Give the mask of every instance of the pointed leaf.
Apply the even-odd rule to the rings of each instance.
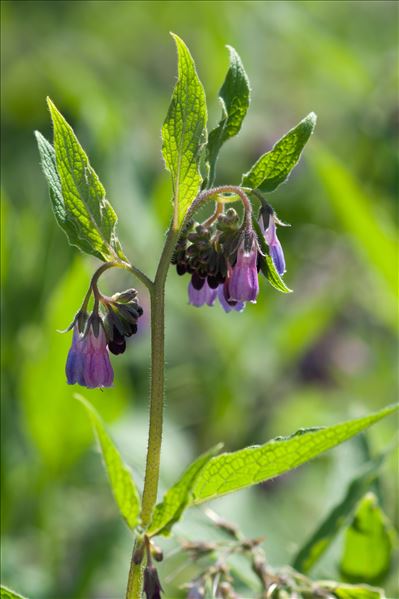
[[[209,451],[198,458],[190,465],[179,480],[165,494],[162,502],[156,505],[151,523],[147,532],[148,535],[153,536],[156,534],[162,534],[166,536],[169,534],[172,527],[181,517],[191,497],[191,490],[195,482],[201,471],[211,458],[220,451],[222,445],[217,445]]]
[[[353,479],[347,489],[346,493],[341,502],[334,507],[317,529],[299,550],[293,561],[293,568],[303,573],[307,573],[321,557],[335,538],[338,533],[347,523],[360,499],[367,491],[378,475],[379,471],[385,460],[387,454],[382,454],[365,465],[360,474]]]
[[[103,260],[103,255],[92,248],[90,242],[83,238],[80,238],[78,234],[78,228],[74,219],[69,216],[63,199],[61,184],[56,165],[56,155],[53,147],[44,137],[40,132],[36,131],[35,134],[37,140],[40,156],[42,168],[48,183],[50,199],[52,204],[53,211],[58,224],[65,232],[71,245],[75,246],[87,253],[95,255],[99,259]]]
[[[223,144],[230,138],[238,134],[250,103],[250,88],[248,79],[240,58],[234,48],[227,46],[230,53],[230,65],[224,82],[219,92],[219,98],[222,108],[222,117],[217,127],[210,132],[207,147],[207,161],[209,165],[208,187],[212,187],[215,177],[215,169],[219,151]]]
[[[389,571],[392,556],[394,535],[393,529],[379,505],[376,496],[372,493],[367,493],[358,503],[353,519],[345,534],[344,549],[340,564],[340,570],[344,577],[350,581],[372,583],[380,581]]]
[[[44,169],[49,182],[52,195],[56,195],[57,205],[59,207],[62,198],[66,214],[65,219],[72,224],[76,234],[72,236],[71,243],[79,244],[79,248],[105,261],[126,259],[116,234],[117,215],[106,198],[105,190],[74,133],[72,129],[49,98],[48,103],[54,127],[54,147],[56,158],[56,166],[60,188],[51,167]],[[38,147],[42,154],[51,151],[41,143]],[[49,164],[48,157],[45,164]],[[50,179],[47,172],[51,173]]]
[[[1,585],[0,590],[0,599],[26,599],[26,598],[5,586]]]
[[[311,134],[312,134],[316,124],[316,115],[312,112],[275,144],[272,150],[262,155],[249,171],[243,175],[241,185],[247,187],[254,189],[260,189],[266,192],[270,192],[276,189],[281,183],[285,181],[299,160],[302,151]]]
[[[314,584],[319,588],[328,590],[332,595],[338,599],[385,599],[385,594],[383,590],[378,588],[367,586],[369,585],[352,585],[340,583],[332,581],[318,581]]]
[[[292,289],[288,288],[276,269],[273,261],[269,254],[269,249],[265,240],[265,238],[255,217],[252,220],[253,227],[257,235],[258,242],[261,250],[264,255],[260,268],[262,273],[273,287],[277,290],[284,293],[291,293]]]
[[[139,521],[140,503],[140,499],[139,494],[130,470],[123,460],[118,450],[109,436],[99,415],[93,406],[79,394],[74,395],[84,406],[89,416],[103,456],[105,468],[107,473],[112,491],[120,512],[130,528],[134,530]]]
[[[196,71],[194,62],[188,49],[182,40],[177,35],[172,34],[176,44],[178,56],[178,80],[174,89],[171,101],[165,121],[162,128],[162,152],[167,170],[171,173],[173,190],[174,217],[173,222],[174,229],[178,229],[181,225],[189,207],[198,193],[202,180],[199,169],[200,153],[202,147],[206,140],[206,129],[207,113],[205,93]]]
[[[321,428],[301,429],[289,437],[278,437],[261,446],[248,447],[242,450],[230,453],[225,453],[211,459],[201,472],[196,480],[192,490],[192,503],[196,504],[264,481],[291,470],[308,461],[327,450],[345,441],[398,409],[398,405],[390,406],[370,415],[333,426]]]

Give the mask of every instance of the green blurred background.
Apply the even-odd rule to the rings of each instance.
[[[318,127],[291,179],[268,198],[282,219],[293,226],[279,231],[288,262],[287,283],[296,293],[281,295],[262,281],[259,302],[241,314],[224,314],[219,307],[198,310],[187,305],[186,280],[171,272],[168,284],[167,325],[167,398],[161,487],[171,484],[193,457],[222,439],[229,450],[292,432],[302,426],[329,424],[379,408],[393,401],[396,394],[396,309],[395,192],[397,188],[397,4],[393,2],[96,2],[2,2],[2,274],[3,293],[2,544],[2,581],[34,599],[116,599],[123,596],[133,539],[119,519],[84,412],[65,383],[64,364],[71,336],[56,333],[68,325],[78,307],[96,263],[68,245],[52,214],[32,130],[52,136],[45,98],[48,94],[75,128],[120,217],[120,237],[131,261],[153,274],[170,212],[170,183],[161,158],[160,131],[176,76],[176,56],[169,30],[178,33],[190,47],[208,98],[210,127],[219,117],[217,94],[228,65],[227,43],[233,45],[241,56],[253,88],[251,107],[240,136],[227,144],[218,164],[218,183],[237,183],[256,158],[313,109],[318,115]],[[369,432],[366,439],[353,440],[283,478],[214,502],[213,509],[238,523],[246,535],[264,535],[267,558],[273,566],[286,565],[317,523],[340,497],[363,461],[390,442],[396,423],[393,417]],[[117,380],[112,390],[83,392],[102,413],[113,436],[141,484],[144,466],[149,372],[149,330],[145,322],[124,355],[113,360]],[[396,522],[397,476],[393,457],[382,474],[379,489],[384,510]],[[181,538],[212,538],[213,533],[200,509],[188,513],[177,529]],[[179,597],[178,586],[188,580],[194,569],[175,574],[181,559],[177,554],[162,567],[168,597]],[[339,539],[313,574],[330,578],[336,576]],[[105,290],[124,289],[132,284],[125,272],[105,276]],[[399,594],[393,576],[386,583],[390,598]],[[163,543],[166,555],[174,550],[173,540]]]

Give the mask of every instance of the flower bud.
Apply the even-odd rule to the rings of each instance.
[[[146,599],[161,599],[161,593],[163,590],[159,580],[158,574],[156,568],[151,564],[146,566],[144,573],[144,592],[146,596]]]

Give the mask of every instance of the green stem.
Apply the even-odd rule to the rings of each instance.
[[[179,233],[171,227],[168,232],[154,281],[150,290],[151,308],[151,379],[150,402],[150,415],[145,477],[142,504],[141,519],[144,530],[150,523],[153,509],[156,503],[159,477],[163,422],[164,386],[164,350],[165,288],[166,278]],[[129,575],[126,599],[140,599],[142,592],[142,576],[143,568],[135,565],[132,560]]]

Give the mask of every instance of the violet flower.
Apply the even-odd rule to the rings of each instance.
[[[227,281],[220,285],[217,290],[218,298],[221,305],[226,313],[232,311],[236,311],[240,312],[244,310],[245,306],[245,303],[241,301],[236,301],[228,299],[226,296],[229,292],[228,289],[228,285]]]
[[[68,385],[77,383],[88,388],[108,387],[112,386],[113,380],[113,370],[110,361],[107,346],[107,339],[101,322],[97,322],[93,328],[93,319],[90,319],[86,331],[82,336],[79,332],[77,322],[74,326],[72,345],[69,351],[66,366],[66,373]]]
[[[283,275],[286,271],[286,267],[284,255],[282,247],[280,242],[277,237],[276,228],[276,217],[274,213],[270,214],[268,228],[264,231],[263,220],[261,217],[260,221],[260,225],[264,233],[266,242],[269,245],[270,255],[273,261],[275,267],[279,275]]]
[[[204,284],[202,285],[201,289],[196,289],[193,285],[191,279],[188,288],[189,303],[196,307],[200,307],[204,305],[213,306],[217,295],[217,290],[209,287],[207,280],[204,280]]]
[[[231,277],[228,282],[229,300],[241,302],[250,302],[255,303],[259,291],[259,287],[257,265],[257,249],[255,239],[252,240],[252,244],[249,250],[245,247],[246,243],[245,238],[239,246],[237,254],[237,260],[232,270]]]

